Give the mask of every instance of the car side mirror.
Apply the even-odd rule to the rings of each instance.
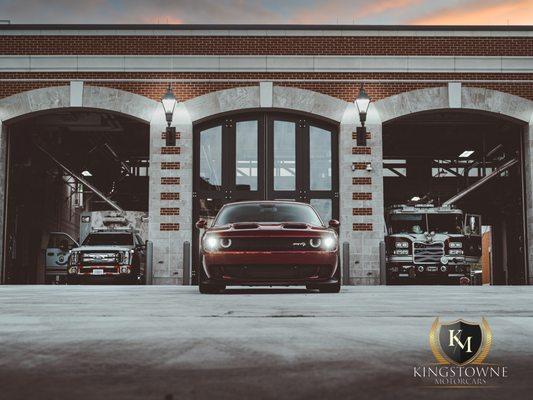
[[[207,221],[204,219],[199,219],[196,223],[196,227],[199,229],[204,229],[207,225]]]
[[[329,221],[329,227],[332,228],[338,228],[340,226],[340,222],[337,220],[333,219]]]

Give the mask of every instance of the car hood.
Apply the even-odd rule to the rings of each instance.
[[[75,248],[72,249],[72,251],[82,251],[86,252],[93,251],[127,251],[131,250],[135,247],[133,246],[128,246],[120,245],[122,246],[114,245],[101,245],[97,246],[82,246]]]
[[[236,223],[212,227],[206,230],[206,233],[218,233],[227,236],[247,236],[278,235],[282,236],[287,235],[300,235],[304,236],[311,235],[316,235],[323,232],[334,232],[330,229],[322,226],[315,226],[304,223],[257,223]]]

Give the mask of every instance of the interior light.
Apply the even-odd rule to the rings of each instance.
[[[471,156],[474,152],[473,150],[466,150],[462,152],[459,156],[461,158],[467,158]]]
[[[82,175],[86,177],[92,177],[92,173],[88,170],[85,170],[81,172]]]
[[[411,199],[411,201],[417,202],[420,201],[421,198],[417,196],[413,196]]]

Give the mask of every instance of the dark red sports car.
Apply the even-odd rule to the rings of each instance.
[[[216,293],[231,285],[256,286],[275,286],[304,285],[309,289],[317,289],[321,292],[336,293],[340,291],[340,273],[338,264],[338,236],[334,229],[340,225],[336,220],[329,221],[329,227],[325,226],[315,209],[310,204],[285,201],[249,201],[227,204],[222,207],[211,226],[207,228],[207,222],[201,218],[196,224],[197,228],[205,230],[201,238],[201,265],[198,272],[200,293]]]

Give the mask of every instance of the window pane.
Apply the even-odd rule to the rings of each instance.
[[[237,190],[241,190],[256,191],[258,178],[258,121],[243,121],[236,123],[236,180]]]
[[[274,190],[295,190],[296,182],[295,178],[296,174],[296,167],[295,134],[296,126],[294,122],[280,121],[274,121]]]
[[[327,222],[332,219],[332,200],[330,199],[312,199],[311,198],[310,203],[317,211],[324,222],[325,224],[329,223]]]
[[[332,184],[332,171],[331,142],[331,132],[326,130],[311,126],[309,131],[310,149],[310,190],[331,190]]]
[[[222,163],[222,126],[217,126],[200,132],[200,185],[201,189],[220,190],[221,183]]]

